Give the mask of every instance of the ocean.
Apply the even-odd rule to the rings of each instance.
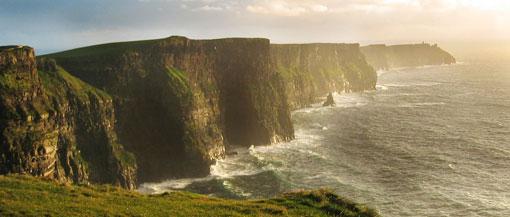
[[[236,198],[260,198],[273,197],[283,192],[305,189],[327,188],[342,196],[375,208],[384,216],[510,216],[510,62],[480,62],[474,61],[454,65],[399,69],[379,73],[377,91],[335,94],[336,107],[323,107],[318,105],[292,112],[292,117],[296,131],[296,139],[290,142],[237,150],[238,154],[228,156],[211,167],[211,175],[206,178],[173,180],[160,183],[145,183],[140,188],[140,192],[151,193],[180,189],[221,197]]]

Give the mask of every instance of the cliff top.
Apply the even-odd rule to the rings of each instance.
[[[208,39],[190,39],[186,37],[182,36],[171,36],[166,38],[146,40],[118,42],[95,45],[78,48],[51,54],[44,55],[44,56],[55,57],[77,57],[91,55],[95,54],[114,53],[120,52],[131,49],[135,49],[143,47],[148,46],[167,41],[172,42],[177,42],[181,43],[185,41],[191,41],[214,42],[224,42],[247,41],[261,41],[269,44],[269,39],[259,38],[240,38],[236,37],[230,38]]]
[[[383,44],[374,44],[363,46],[362,47],[374,48],[378,48],[395,47],[422,47],[420,46],[427,47],[437,47],[437,44],[433,44],[427,43],[421,42],[423,43],[402,44],[389,45]]]
[[[184,192],[175,192],[158,195],[143,195],[139,193],[118,188],[107,185],[95,186],[70,186],[26,176],[0,176],[0,195],[10,195],[0,197],[1,208],[0,213],[7,216],[136,216],[280,216],[315,216],[319,217],[334,216],[358,216],[371,217],[380,216],[374,210],[339,197],[334,194],[324,190],[314,191],[304,191],[285,194],[277,198],[260,200],[236,200],[215,198],[202,195]]]
[[[21,45],[9,45],[5,46],[0,46],[0,51],[12,49],[17,48],[23,48],[23,46]]]
[[[342,46],[347,46],[358,47],[361,45],[358,43],[293,43],[287,44],[273,43],[270,45],[279,46],[325,46],[329,45]]]
[[[21,45],[9,45],[5,46],[0,46],[0,52],[5,51],[13,50],[17,49],[21,49],[25,48],[34,49],[32,48],[27,46]]]

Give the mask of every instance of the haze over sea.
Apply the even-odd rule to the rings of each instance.
[[[209,177],[198,179],[185,179],[142,185],[141,191],[151,193],[183,188],[191,191],[223,197],[244,198],[270,197],[283,192],[298,189],[328,188],[343,196],[376,208],[385,216],[510,216],[510,145],[510,62],[472,61],[455,65],[394,70],[379,74],[377,90],[372,92],[340,94],[335,95],[336,107],[314,107],[295,111],[292,116],[296,130],[296,139],[291,142],[245,150],[239,149],[237,155],[229,156],[212,167],[212,173]]]

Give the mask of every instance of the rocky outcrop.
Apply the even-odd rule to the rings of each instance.
[[[54,61],[45,59],[36,63],[33,49],[25,46],[0,47],[0,174],[15,173],[30,174],[59,180],[65,182],[81,183],[86,182],[109,183],[129,188],[135,188],[135,179],[136,167],[134,158],[117,143],[114,127],[115,120],[112,101],[108,95],[78,80],[56,65]]]
[[[162,180],[172,178],[207,175],[214,160],[223,157],[226,147],[237,146],[262,145],[292,139],[294,135],[285,93],[280,75],[271,69],[269,39],[242,39],[192,40],[182,37],[171,37],[157,40],[108,44],[78,49],[51,55],[67,70],[88,83],[112,95],[117,115],[116,127],[121,143],[126,145],[127,149],[135,154],[139,167],[138,177],[141,182]]]
[[[323,106],[324,107],[328,106],[332,106],[336,105],[335,101],[334,100],[332,92],[331,94],[330,92],[326,98],[326,101],[324,101]]]
[[[454,64],[456,61],[453,56],[436,45],[437,44],[432,45],[425,43],[420,44],[409,44],[388,46],[384,45],[371,45],[360,48],[369,64],[373,66],[377,70],[387,70],[392,68],[411,67],[416,67],[420,66],[431,65]]]
[[[273,67],[282,77],[285,85],[285,89],[289,104],[292,109],[302,108],[318,102],[318,97],[322,97],[331,92],[356,92],[375,89],[377,78],[375,71],[369,66],[360,50],[359,44],[275,44],[271,46],[271,59]]]

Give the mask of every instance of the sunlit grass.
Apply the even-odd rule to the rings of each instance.
[[[263,200],[239,200],[221,199],[185,192],[175,192],[156,195],[146,195],[107,185],[79,186],[60,184],[47,180],[24,176],[0,176],[0,216],[343,216],[362,217],[379,216],[374,210],[341,198],[327,190],[309,191],[303,191],[285,194],[278,198]]]

